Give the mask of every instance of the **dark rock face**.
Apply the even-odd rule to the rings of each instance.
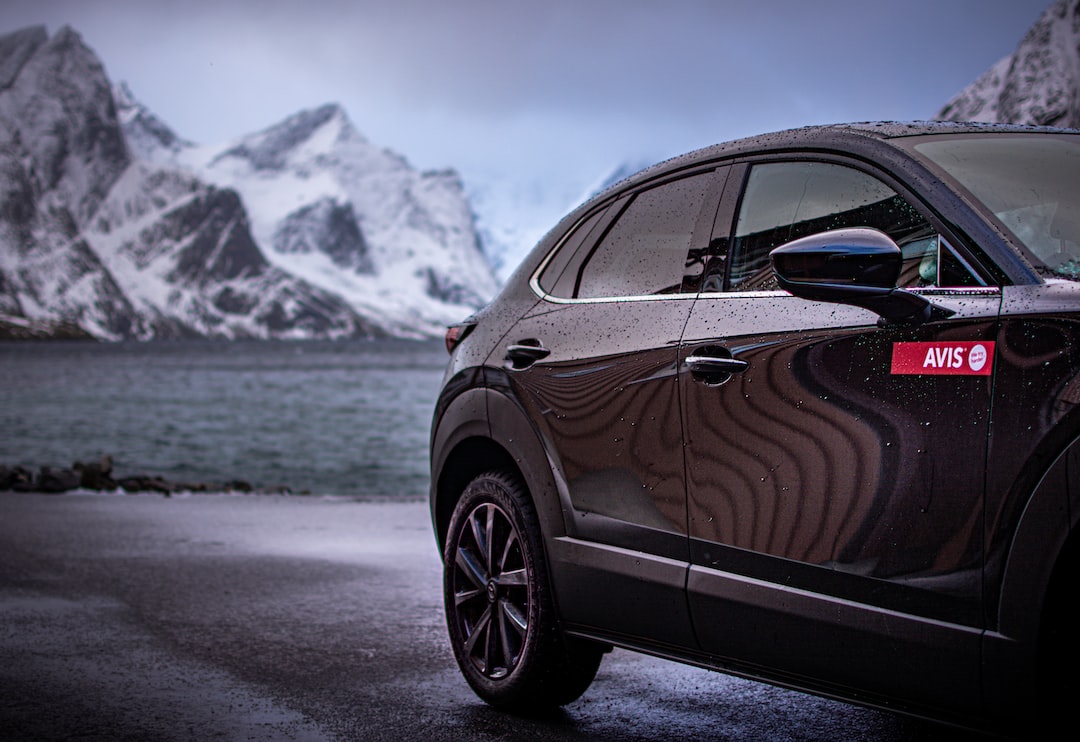
[[[40,26],[0,37],[0,169],[0,248],[21,258],[20,271],[5,276],[3,310],[19,314],[26,299],[55,310],[53,321],[82,327],[90,310],[106,332],[123,335],[139,331],[140,321],[110,272],[80,235],[80,223],[95,211],[131,161],[112,101],[111,90],[102,66],[73,30],[65,28],[50,40]],[[87,293],[98,297],[92,309],[84,303]]]
[[[359,273],[374,273],[368,247],[361,232],[351,203],[342,204],[326,197],[290,213],[279,226],[273,237],[274,250],[288,254],[322,252],[329,256],[336,266]]]
[[[148,234],[140,235],[142,243],[151,245],[163,238],[176,242],[183,240],[186,244],[178,252],[174,271],[169,277],[171,281],[201,284],[216,283],[261,275],[270,267],[251,236],[245,211],[236,192],[210,188],[192,199],[165,213]]]
[[[28,229],[33,222],[36,212],[36,200],[32,181],[27,170],[17,155],[17,149],[13,148],[0,150],[0,218],[20,239],[29,240],[30,236]]]
[[[49,40],[45,26],[35,26],[26,28],[0,37],[0,89],[9,88],[14,82],[20,71],[33,54]]]
[[[426,284],[426,293],[430,296],[445,302],[468,305],[477,301],[476,293],[469,285],[457,280],[454,276],[443,273],[438,273],[430,268],[425,272]]]
[[[295,335],[321,337],[348,333],[350,337],[378,338],[387,337],[385,330],[354,314],[343,299],[301,282],[286,280],[282,272],[273,269],[268,276],[267,285],[272,285],[275,278],[279,280],[271,299],[261,303],[255,313],[256,320],[272,333],[282,336]]]
[[[94,340],[95,338],[78,325],[70,322],[56,321],[16,322],[11,319],[0,316],[0,340]]]
[[[0,63],[0,67],[18,70],[4,90],[4,115],[14,119],[17,126],[15,135],[2,149],[20,151],[32,164],[29,175],[38,198],[57,189],[65,194],[77,222],[83,221],[94,211],[132,160],[119,124],[109,81],[100,62],[73,29],[66,27],[42,44],[39,32],[19,32],[0,41],[0,53],[11,55]]]

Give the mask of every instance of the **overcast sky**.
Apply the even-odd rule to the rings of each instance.
[[[330,0],[2,0],[0,33],[44,23],[50,33],[70,24],[98,54],[113,81],[126,81],[136,96],[183,137],[199,143],[215,143],[262,129],[301,109],[338,101],[367,139],[397,151],[420,168],[456,167],[468,180],[508,174],[525,182],[582,182],[623,160],[653,160],[734,137],[806,124],[857,120],[926,118],[1000,58],[1010,53],[1052,0],[713,0],[390,0],[386,2]]]

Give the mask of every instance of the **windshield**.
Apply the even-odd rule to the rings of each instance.
[[[966,188],[1026,247],[1037,268],[1047,274],[1080,280],[1080,136],[1038,134],[935,139],[916,144],[914,148]]]

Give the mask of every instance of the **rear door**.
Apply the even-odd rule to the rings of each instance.
[[[703,264],[695,240],[708,242],[725,173],[709,167],[623,194],[579,223],[540,271],[535,285],[545,298],[509,332],[503,352],[507,381],[546,441],[563,499],[568,536],[548,545],[561,613],[569,623],[690,646],[694,643],[684,593],[688,556],[683,448],[677,378],[678,343],[692,307]]]
[[[731,176],[746,184],[729,220],[720,219],[719,241],[684,333],[682,393],[687,449],[688,526],[692,564],[687,591],[701,648],[723,661],[767,666],[824,684],[874,689],[931,704],[945,692],[951,700],[977,705],[981,592],[983,487],[1000,290],[987,287],[929,212],[892,179],[850,161],[817,159],[745,163]],[[906,259],[903,284],[923,291],[953,316],[916,327],[881,327],[875,314],[859,308],[809,302],[776,290],[767,259],[772,247],[808,234],[857,225],[883,230],[901,245]],[[709,363],[711,358],[732,358],[727,372]]]

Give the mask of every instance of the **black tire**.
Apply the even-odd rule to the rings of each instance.
[[[497,471],[477,476],[464,490],[451,519],[444,556],[444,601],[450,640],[461,671],[476,694],[493,707],[520,713],[538,713],[572,702],[584,693],[596,674],[602,654],[601,646],[562,635],[552,600],[538,519],[525,487],[515,479]]]

